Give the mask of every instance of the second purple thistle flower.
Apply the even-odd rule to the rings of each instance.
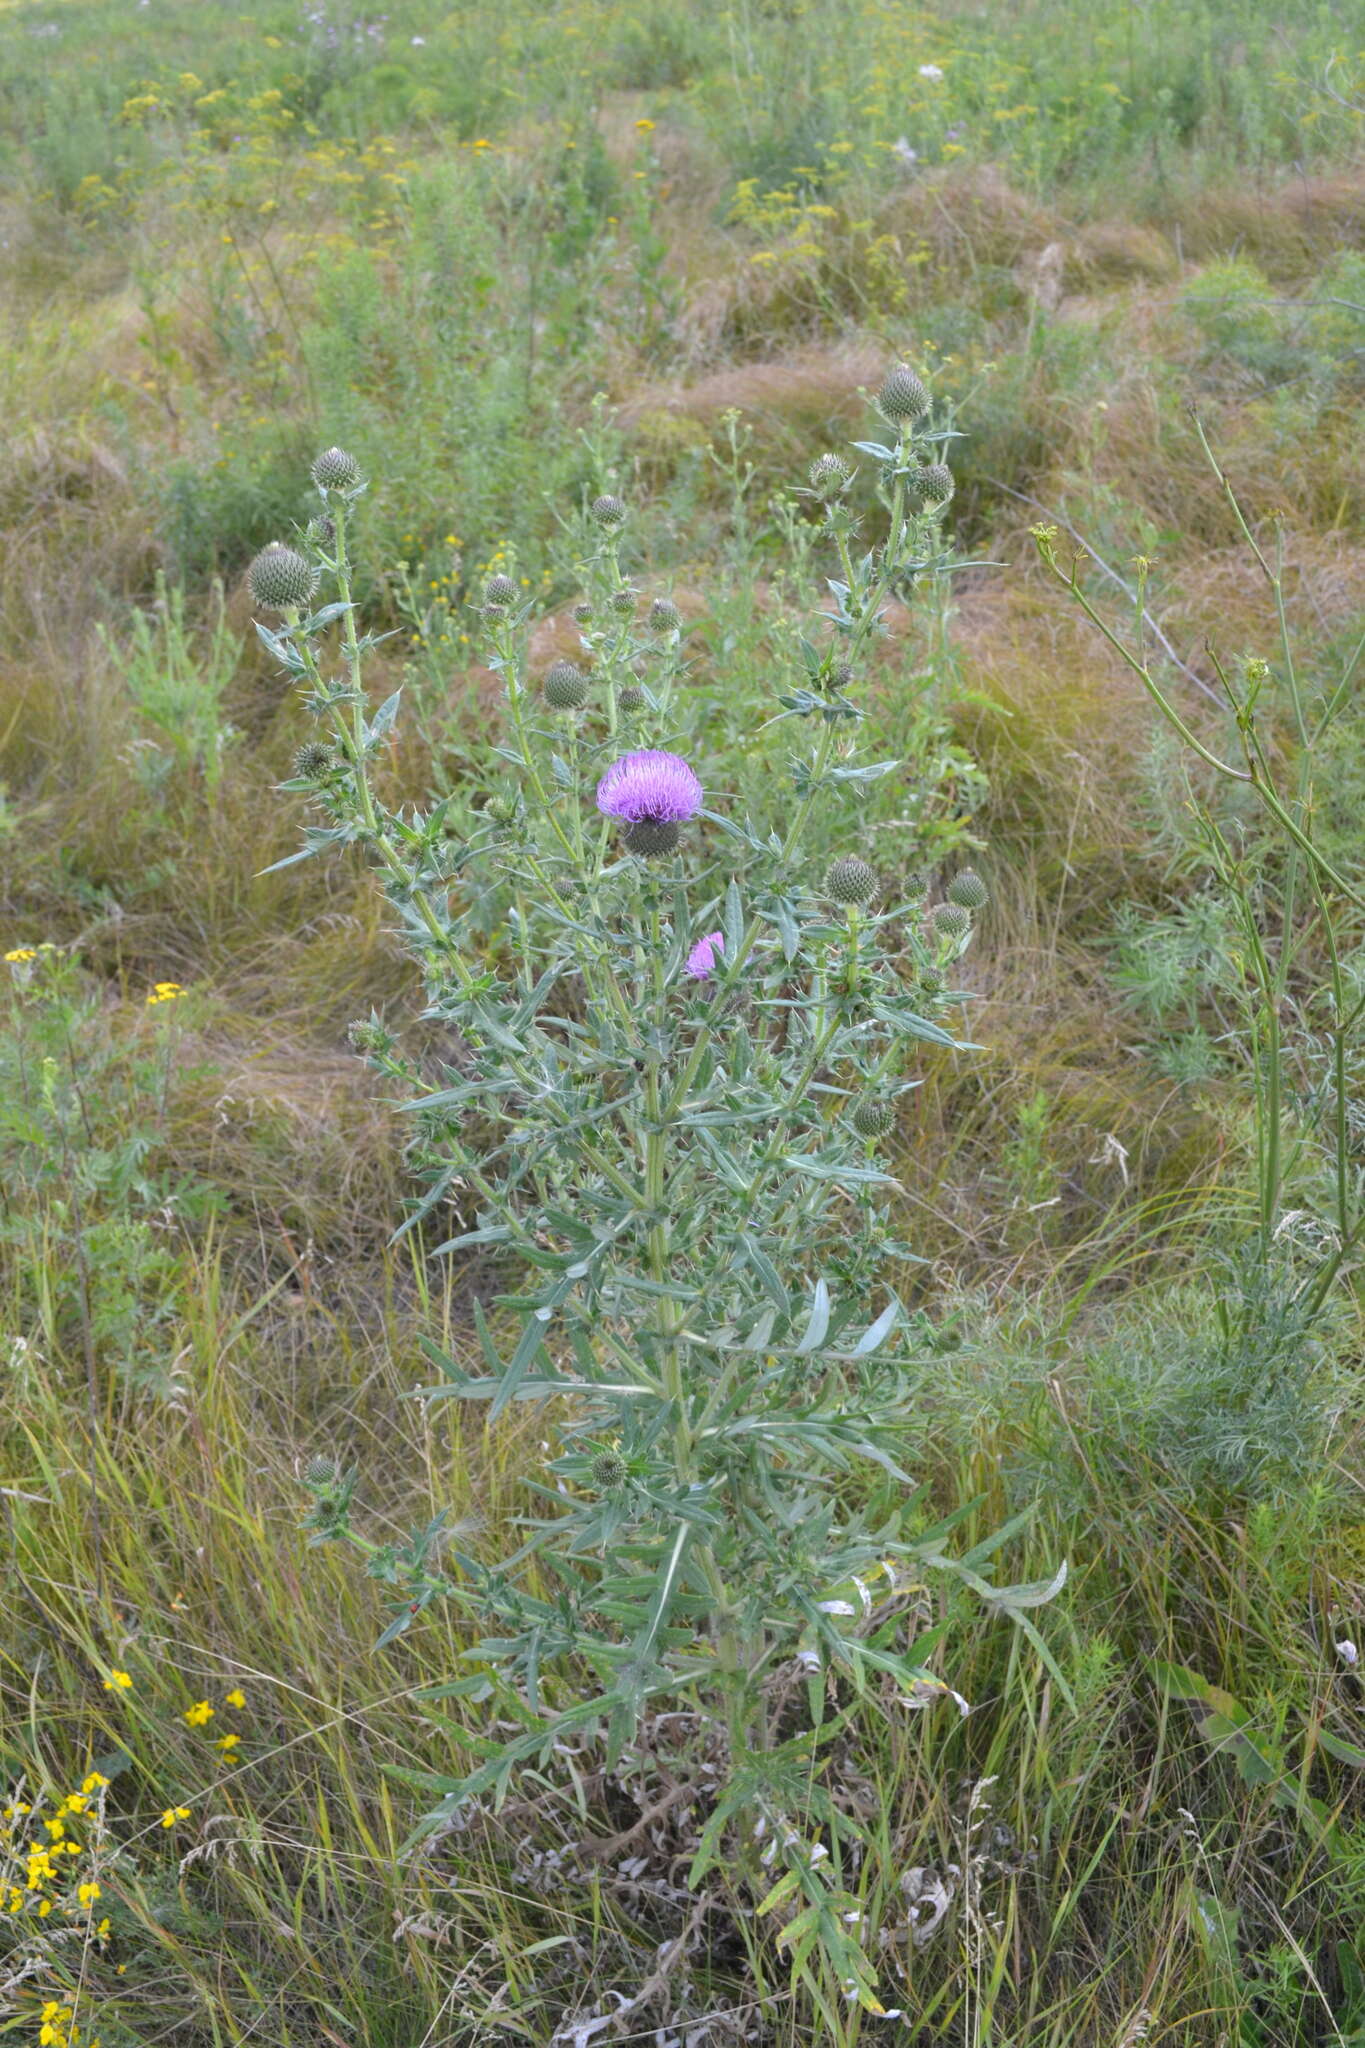
[[[704,795],[698,776],[682,757],[667,751],[647,749],[629,753],[613,763],[599,782],[595,798],[600,813],[626,822],[625,843],[630,851],[644,858],[668,854],[678,845],[680,823],[697,815]]]

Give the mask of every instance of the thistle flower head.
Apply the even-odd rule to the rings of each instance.
[[[844,906],[866,905],[877,891],[877,878],[873,868],[856,856],[844,856],[834,862],[827,872],[825,883],[826,893],[837,903]]]
[[[678,755],[667,751],[644,749],[623,756],[610,766],[599,782],[596,794],[597,809],[604,815],[635,824],[681,823],[697,815],[703,799],[702,785],[690,765]]]
[[[334,445],[321,453],[313,463],[311,472],[314,483],[324,492],[333,489],[345,491],[354,490],[360,482],[361,474],[356,458],[346,451]]]
[[[580,709],[587,700],[589,689],[587,680],[575,664],[565,659],[554,664],[544,677],[543,692],[547,705],[556,710],[572,711]]]
[[[636,606],[636,593],[627,587],[612,593],[608,601],[611,611],[618,616],[633,617]]]
[[[335,1459],[327,1455],[315,1454],[307,1460],[302,1475],[304,1484],[310,1488],[321,1489],[335,1484],[340,1475],[340,1469]]]
[[[836,453],[824,453],[811,464],[808,474],[811,489],[820,496],[830,496],[843,489],[850,479],[852,473],[848,464]]]
[[[377,1014],[372,1012],[370,1018],[353,1021],[348,1027],[347,1034],[350,1043],[357,1052],[368,1054],[381,1054],[387,1052],[394,1043],[393,1036],[382,1023]]]
[[[629,684],[620,688],[617,693],[617,703],[620,710],[627,712],[634,712],[644,707],[646,701],[644,689],[637,684]]]
[[[681,615],[672,600],[660,597],[653,600],[649,610],[647,623],[651,631],[661,634],[677,630],[681,624]]]
[[[722,932],[716,931],[699,940],[689,952],[685,965],[687,975],[698,980],[707,980],[714,971],[718,958],[724,954],[724,936]]]
[[[942,971],[936,967],[926,966],[919,971],[918,984],[921,992],[928,997],[936,997],[941,994],[946,984],[946,979]]]
[[[628,510],[620,498],[612,494],[601,494],[593,500],[589,509],[592,520],[604,529],[615,530],[624,525]]]
[[[935,931],[939,937],[958,938],[970,931],[972,922],[970,910],[954,901],[937,904],[932,913],[932,920]]]
[[[486,605],[501,608],[510,605],[518,595],[518,587],[511,577],[502,573],[496,573],[487,580],[484,589],[484,601]]]
[[[628,1469],[624,1461],[617,1453],[606,1451],[594,1458],[590,1470],[591,1481],[599,1491],[609,1491],[622,1484],[628,1475]]]
[[[277,542],[269,545],[255,556],[248,570],[248,584],[253,602],[262,609],[285,610],[308,605],[317,584],[317,571],[299,551]]]
[[[862,1137],[877,1138],[883,1136],[894,1126],[896,1119],[895,1109],[890,1102],[874,1097],[867,1097],[858,1101],[853,1110],[851,1120],[855,1129]]]
[[[976,871],[970,868],[965,868],[957,873],[950,882],[946,893],[950,903],[965,908],[970,912],[982,908],[988,900],[988,891],[982,879]]]
[[[309,741],[299,745],[294,758],[294,771],[297,778],[313,781],[321,780],[335,764],[335,757],[331,748],[321,741]]]
[[[921,498],[925,504],[934,507],[942,506],[952,497],[955,487],[953,473],[946,463],[929,464],[919,474],[917,481]]]
[[[595,616],[591,603],[584,601],[573,606],[572,616],[576,622],[582,625],[590,624]]]
[[[878,395],[877,406],[887,420],[893,424],[900,425],[918,418],[928,412],[930,404],[929,394],[921,379],[906,366],[900,365],[887,376]]]

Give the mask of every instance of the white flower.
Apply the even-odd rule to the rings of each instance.
[[[1357,1646],[1351,1639],[1344,1639],[1335,1643],[1335,1650],[1344,1663],[1353,1668],[1358,1664],[1360,1654]]]
[[[911,146],[904,136],[891,145],[892,152],[907,166],[913,166],[918,160],[918,152]]]
[[[422,36],[413,36],[411,39],[411,46],[416,47],[425,47],[426,38]]]
[[[944,76],[943,70],[935,64],[927,63],[919,67],[919,76],[931,82],[940,82]]]

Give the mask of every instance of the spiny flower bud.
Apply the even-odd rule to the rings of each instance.
[[[335,757],[331,748],[320,741],[308,741],[299,746],[294,757],[294,770],[296,777],[315,781],[323,778],[335,766]]]
[[[593,1484],[601,1491],[608,1491],[620,1485],[627,1477],[627,1467],[624,1460],[615,1452],[604,1452],[594,1458],[590,1470]]]
[[[590,507],[590,515],[596,524],[608,530],[619,529],[625,522],[627,511],[624,502],[614,494],[603,494],[594,499]]]
[[[325,547],[331,547],[336,539],[336,524],[330,515],[324,513],[316,516],[309,521],[307,535],[310,540]]]
[[[834,862],[828,870],[825,881],[826,892],[836,903],[846,906],[864,905],[870,900],[877,891],[877,878],[873,868],[856,856],[844,856]]]
[[[486,812],[496,825],[504,827],[511,824],[517,816],[518,806],[516,798],[500,794],[495,794],[489,798],[485,806]]]
[[[634,712],[644,707],[646,701],[645,692],[638,684],[630,684],[619,688],[617,695],[618,708],[626,712]]]
[[[543,690],[546,703],[553,709],[571,711],[580,709],[587,700],[589,689],[588,681],[574,663],[564,660],[554,664],[545,676]]]
[[[311,473],[314,483],[323,491],[335,489],[346,491],[354,489],[360,483],[360,470],[356,459],[348,452],[337,446],[332,446],[320,454],[313,463]]]
[[[484,600],[487,605],[495,607],[507,607],[518,597],[518,586],[510,576],[502,573],[496,573],[487,580],[484,589]]]
[[[647,622],[651,631],[660,634],[676,630],[681,626],[681,615],[673,602],[665,598],[655,598],[651,604]]]
[[[612,593],[609,599],[610,610],[617,615],[629,617],[634,615],[636,604],[636,593],[628,587]]]
[[[582,602],[574,606],[572,613],[574,620],[581,625],[586,625],[591,623],[594,617],[593,606],[587,602]]]
[[[854,670],[852,664],[846,663],[839,663],[834,666],[830,673],[829,681],[832,687],[841,692],[846,691],[854,679]]]
[[[317,1453],[308,1459],[303,1470],[303,1483],[310,1488],[319,1489],[333,1486],[340,1477],[340,1468],[334,1458]]]
[[[631,853],[643,858],[657,858],[666,856],[676,848],[681,837],[679,825],[671,820],[658,820],[645,818],[629,824],[624,835],[625,845]]]
[[[317,572],[301,553],[277,541],[256,554],[248,570],[248,584],[253,602],[261,608],[283,611],[308,605],[317,584]]]
[[[372,1013],[371,1018],[353,1021],[348,1027],[347,1034],[350,1043],[356,1051],[369,1054],[383,1054],[391,1048],[394,1042],[392,1034],[385,1028],[377,1016]]]
[[[941,937],[957,938],[970,931],[972,922],[970,910],[952,901],[936,905],[932,913],[932,920],[936,933]]]
[[[974,869],[967,868],[958,872],[949,883],[946,894],[950,903],[963,907],[970,912],[980,909],[988,900],[988,891],[982,879]]]
[[[955,487],[955,481],[951,470],[945,463],[935,463],[927,466],[919,473],[917,481],[921,498],[925,504],[934,507],[944,504],[952,497]]]
[[[832,495],[847,484],[851,476],[851,471],[847,463],[837,454],[826,453],[817,458],[811,465],[808,473],[811,489],[822,496]]]
[[[860,1099],[853,1109],[851,1120],[855,1129],[860,1135],[871,1138],[879,1138],[891,1130],[896,1121],[896,1113],[892,1103],[873,1097]]]
[[[905,897],[909,900],[917,900],[927,895],[928,881],[923,872],[915,871],[906,876],[903,887]]]
[[[919,377],[907,367],[902,365],[893,370],[886,378],[878,395],[877,404],[884,417],[893,423],[899,424],[919,418],[929,410],[930,402],[928,391]]]
[[[946,985],[946,978],[940,969],[929,965],[920,970],[918,981],[919,987],[923,994],[930,997],[935,997],[941,994]]]

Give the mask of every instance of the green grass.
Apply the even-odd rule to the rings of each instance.
[[[82,2044],[539,2043],[637,1993],[687,1929],[688,1951],[620,2038],[954,2041],[966,2048],[1296,2048],[1365,2040],[1365,1727],[1359,1678],[1335,1644],[1362,1640],[1360,1320],[1352,1274],[1312,1329],[1289,1306],[1306,1245],[1251,1263],[1257,1184],[1243,962],[1182,782],[1130,680],[1045,588],[1023,530],[1056,515],[1125,581],[1138,550],[1156,560],[1148,605],[1184,665],[1171,685],[1211,745],[1231,744],[1203,647],[1274,656],[1275,622],[1185,412],[1193,401],[1261,536],[1283,514],[1291,612],[1309,688],[1330,685],[1364,632],[1359,424],[1362,8],[1205,4],[739,8],[389,6],[382,41],[342,6],[334,45],[291,5],[23,3],[0,9],[0,952],[52,942],[59,954],[16,969],[0,1035],[0,1777],[61,1798],[95,1764],[111,1776],[101,1870],[108,1950],[44,1935],[26,1956],[0,1914],[0,2035],[37,2042],[44,1998],[76,1995]],[[563,520],[600,487],[629,495],[636,580],[678,594],[717,762],[760,808],[786,767],[783,730],[751,739],[752,709],[818,565],[796,489],[809,457],[862,424],[857,389],[908,352],[958,418],[956,535],[980,559],[936,617],[883,643],[868,697],[881,751],[940,766],[936,804],[907,824],[910,782],[877,788],[865,819],[889,868],[935,867],[966,843],[988,878],[970,1064],[932,1057],[889,1152],[905,1190],[902,1235],[931,1263],[899,1276],[925,1317],[921,1470],[928,1514],[972,1501],[972,1534],[1034,1509],[1000,1563],[1013,1581],[1072,1575],[1040,1619],[1079,1710],[1007,1627],[963,1603],[939,1666],[973,1714],[939,1701],[830,1756],[831,1783],[881,1831],[865,1883],[901,2028],[854,2015],[838,2036],[789,1996],[782,1960],[743,1899],[677,1895],[698,1817],[672,1810],[604,1862],[575,1845],[629,1830],[703,1738],[659,1727],[615,1784],[593,1754],[414,1856],[402,1848],[426,1802],[415,1775],[456,1767],[480,1706],[417,1697],[458,1670],[460,1625],[441,1609],[379,1653],[385,1592],[303,1535],[302,1462],[319,1451],[357,1465],[362,1526],[394,1539],[439,1509],[509,1533],[543,1467],[543,1420],[482,1432],[404,1398],[427,1374],[422,1336],[459,1351],[500,1275],[389,1243],[410,1188],[398,1119],[345,1040],[353,1017],[413,1018],[415,981],[357,864],[262,872],[296,846],[297,805],[275,793],[308,726],[252,635],[240,573],[256,548],[307,515],[306,460],[339,439],[375,477],[358,533],[365,605],[408,700],[389,791],[456,789],[499,732],[470,598],[498,549],[571,634]],[[1285,1006],[1291,1206],[1320,1209],[1321,963],[1308,927]],[[1319,762],[1314,812],[1332,859],[1355,870],[1361,753],[1347,719]],[[1230,805],[1271,930],[1283,877],[1246,807]],[[910,1910],[942,1887],[943,1922],[917,1943]]]

